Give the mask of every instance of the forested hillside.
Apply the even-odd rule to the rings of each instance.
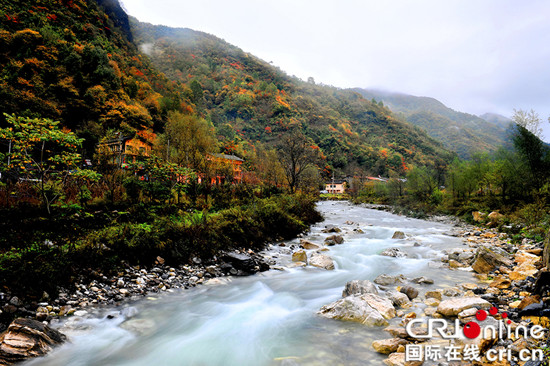
[[[85,139],[86,155],[92,155],[95,143],[111,129],[132,132],[147,125],[160,129],[167,111],[172,109],[193,111],[186,103],[185,93],[186,88],[169,80],[152,66],[147,57],[143,57],[131,41],[128,19],[116,1],[71,0],[55,1],[21,1],[2,2],[0,25],[0,112],[31,117],[43,117],[61,121],[64,126],[73,130]]]
[[[317,84],[312,80],[305,82],[287,75],[279,69],[214,36],[188,29],[176,29],[142,23],[132,18],[132,28],[135,41],[143,52],[149,55],[154,65],[171,79],[189,86],[192,91],[192,100],[201,114],[212,122],[223,145],[225,152],[243,154],[248,142],[258,142],[274,145],[286,130],[298,128],[318,146],[326,157],[328,172],[333,168],[339,173],[353,173],[359,171],[375,174],[389,174],[391,170],[401,175],[412,165],[443,165],[451,156],[441,145],[428,137],[425,133],[406,124],[391,116],[389,110],[364,98],[356,92]]]
[[[210,122],[221,144],[221,152],[234,153],[246,158],[258,147],[274,148],[288,131],[298,131],[311,141],[312,147],[320,151],[321,160],[318,165],[329,175],[335,170],[338,174],[366,173],[387,175],[391,172],[402,175],[413,165],[442,166],[451,159],[451,154],[424,133],[394,118],[387,109],[362,97],[356,92],[305,82],[287,75],[277,68],[213,36],[187,29],[174,29],[130,21],[116,0],[71,0],[34,2],[26,0],[5,4],[0,22],[0,98],[1,112],[30,117],[44,117],[62,121],[63,126],[85,139],[82,152],[89,157],[93,156],[95,144],[103,137],[115,131],[130,133],[149,126],[161,134],[170,111],[199,116]]]
[[[392,110],[398,116],[423,129],[432,137],[442,142],[449,148],[457,153],[461,158],[470,158],[475,152],[493,152],[503,145],[511,149],[511,138],[509,126],[512,121],[504,117],[486,113],[487,119],[473,115],[453,110],[434,98],[413,96],[404,94],[362,89],[356,88],[355,90],[366,98],[381,102]]]

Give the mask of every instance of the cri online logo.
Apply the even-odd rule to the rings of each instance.
[[[452,332],[447,321],[443,319],[427,319],[427,334],[415,334],[413,326],[420,325],[425,321],[422,319],[412,319],[406,326],[406,330],[409,336],[421,339],[433,338],[435,330],[442,339],[458,339],[464,337],[471,339],[475,339],[481,335],[486,339],[494,338],[507,339],[512,338],[513,334],[517,339],[522,332],[524,337],[530,337],[538,340],[544,336],[544,328],[539,325],[532,326],[529,330],[525,325],[516,325],[514,332],[510,326],[512,322],[508,319],[508,314],[504,312],[499,316],[503,319],[498,320],[497,324],[484,325],[483,328],[475,321],[471,321],[461,326],[460,319],[455,319],[454,328]],[[475,317],[479,322],[483,322],[489,317],[485,310],[480,309],[476,312]],[[489,310],[489,314],[494,317],[498,314],[498,309],[492,306]],[[460,330],[462,327],[462,335]]]
[[[478,323],[472,321],[465,324],[463,328],[463,333],[465,337],[472,339],[477,338],[481,333],[481,328]],[[487,312],[482,309],[477,311],[475,316],[478,321],[483,321],[487,319]],[[489,309],[489,314],[493,316],[497,315],[498,309],[494,306]],[[508,316],[506,312],[505,312],[500,315],[505,320]],[[508,325],[512,323],[511,320],[507,320],[506,322]]]

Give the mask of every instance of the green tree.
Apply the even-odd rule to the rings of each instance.
[[[218,143],[214,135],[213,128],[209,125],[207,121],[194,115],[186,115],[180,112],[174,111],[170,111],[168,116],[164,134],[161,138],[158,148],[158,154],[165,156],[168,162],[172,162],[204,174],[208,174],[210,164],[209,155],[218,151]]]
[[[278,146],[278,157],[285,173],[285,176],[291,192],[296,192],[294,191],[301,186],[304,173],[318,161],[320,156],[319,148],[309,139],[302,134],[301,131],[293,129],[288,131],[282,136],[281,141]]]
[[[60,128],[59,122],[44,118],[36,118],[20,117],[13,115],[4,114],[9,127],[0,129],[0,139],[11,141],[12,147],[7,159],[2,162],[2,170],[13,170],[21,180],[28,182],[38,194],[48,214],[51,214],[51,207],[63,193],[69,175],[79,170],[78,164],[81,158],[77,151],[81,147],[83,139],[78,139],[74,133]]]

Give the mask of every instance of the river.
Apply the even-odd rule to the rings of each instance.
[[[371,346],[372,340],[391,337],[380,328],[371,328],[358,324],[326,319],[315,315],[320,307],[340,298],[346,281],[358,279],[372,280],[380,274],[404,274],[408,279],[423,276],[436,280],[434,285],[413,285],[421,291],[454,286],[458,283],[475,282],[471,273],[466,271],[453,271],[440,267],[443,250],[464,246],[461,239],[448,234],[456,229],[452,225],[408,218],[341,202],[320,202],[318,206],[326,220],[314,226],[305,238],[320,244],[328,234],[320,232],[327,224],[342,228],[345,240],[344,244],[330,247],[329,255],[335,260],[336,270],[328,271],[312,267],[272,270],[252,276],[214,280],[213,284],[162,295],[155,295],[119,308],[99,310],[87,318],[72,317],[60,330],[68,334],[70,342],[55,350],[46,357],[29,361],[25,365],[106,366],[173,365],[200,366],[353,365],[382,365],[385,357],[374,352]],[[285,243],[285,247],[275,246],[268,252],[285,268],[290,262],[290,246],[299,243],[298,239]],[[395,258],[378,255],[384,249],[396,247],[407,253],[407,258]],[[390,239],[396,230],[404,231],[408,238],[400,240]],[[406,310],[422,313],[423,304],[417,301],[414,307]],[[391,324],[400,322],[397,317]]]

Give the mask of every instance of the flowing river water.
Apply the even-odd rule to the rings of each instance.
[[[312,267],[275,269],[249,277],[215,279],[212,284],[162,295],[155,295],[119,308],[104,309],[87,318],[73,317],[60,329],[70,337],[70,342],[55,350],[46,357],[29,361],[25,365],[107,366],[170,365],[202,366],[325,365],[382,365],[385,357],[374,352],[371,346],[373,340],[391,337],[380,328],[370,328],[360,324],[322,318],[316,314],[320,307],[341,298],[344,285],[350,280],[373,280],[380,274],[404,274],[408,279],[423,276],[436,280],[434,285],[414,285],[421,292],[432,289],[449,287],[465,282],[474,282],[471,272],[449,270],[440,266],[444,250],[463,246],[462,240],[449,234],[456,229],[450,224],[411,219],[385,212],[352,205],[346,202],[321,202],[318,206],[326,220],[314,226],[305,238],[320,244],[328,234],[320,232],[325,226],[333,225],[342,229],[345,240],[344,244],[329,247],[328,255],[335,261],[336,270],[328,271]],[[285,247],[275,246],[266,254],[274,257],[283,268],[290,264],[290,245],[298,245],[298,239],[287,243]],[[394,258],[379,255],[384,249],[396,247],[407,253],[407,258]],[[400,240],[390,239],[396,230],[404,231],[408,238]],[[423,303],[416,301],[414,307],[406,310],[422,314]],[[400,318],[395,318],[390,324],[398,324]]]

